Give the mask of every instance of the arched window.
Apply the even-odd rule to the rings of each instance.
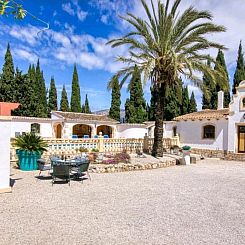
[[[40,133],[40,124],[36,123],[32,123],[34,124],[31,124],[31,132],[34,133]]]
[[[207,125],[203,127],[203,138],[206,139],[214,139],[215,137],[215,126],[211,125]]]

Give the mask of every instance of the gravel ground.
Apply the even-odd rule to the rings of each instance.
[[[66,184],[56,184],[52,187],[50,179],[37,180],[35,177],[38,172],[23,172],[13,169],[11,177],[15,182],[12,194],[0,194],[0,244],[109,244],[201,244],[245,244],[245,164],[240,162],[228,162],[208,159],[191,166],[178,166],[161,169],[141,171],[106,174],[91,174],[92,181],[87,180],[82,183],[73,181],[70,187]]]

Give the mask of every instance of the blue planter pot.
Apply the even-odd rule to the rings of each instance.
[[[19,165],[21,170],[28,171],[37,170],[38,168],[37,160],[41,158],[42,153],[37,151],[38,152],[34,152],[23,150],[16,150],[16,153],[18,157],[19,161]]]

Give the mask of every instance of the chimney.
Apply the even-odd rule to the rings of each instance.
[[[219,91],[218,94],[218,105],[217,109],[219,110],[224,109],[223,104],[224,106],[224,92],[223,91]]]

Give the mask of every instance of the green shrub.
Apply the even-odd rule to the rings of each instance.
[[[182,150],[191,150],[191,147],[186,145],[182,147]]]
[[[94,148],[90,151],[95,152],[99,152],[99,149],[95,148]]]
[[[13,145],[14,146],[20,150],[33,151],[31,152],[37,151],[44,152],[42,151],[47,151],[48,144],[39,136],[32,132],[30,133],[25,133],[15,138]]]
[[[88,149],[84,147],[80,147],[79,150],[81,153],[84,152],[88,152]]]

